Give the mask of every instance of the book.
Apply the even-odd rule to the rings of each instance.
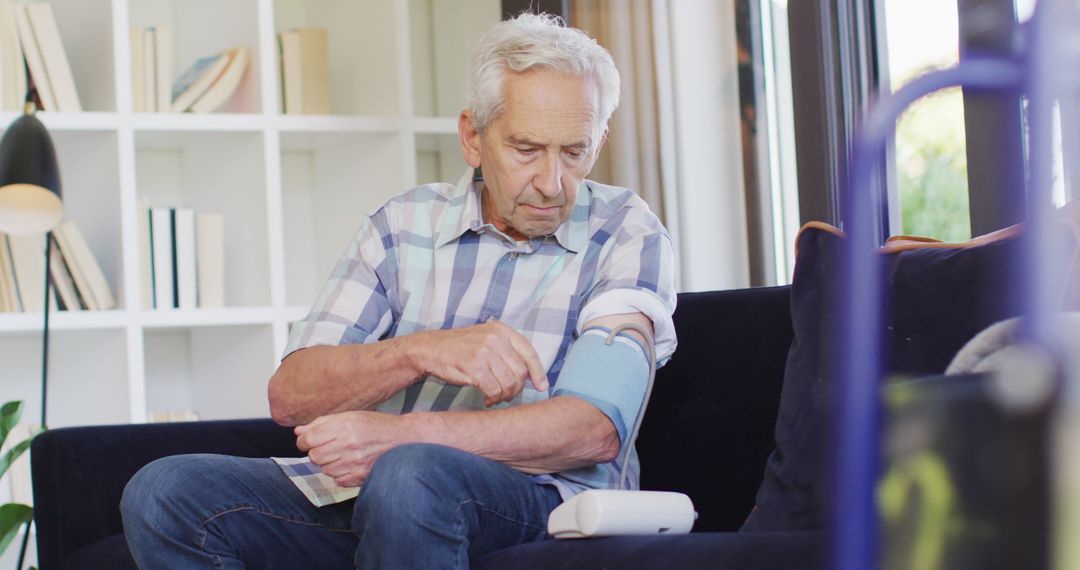
[[[142,43],[143,53],[143,72],[142,77],[144,104],[144,112],[157,112],[157,91],[156,66],[156,51],[155,32],[154,28],[147,28],[142,31],[143,39]]]
[[[42,59],[58,112],[81,112],[82,108],[72,73],[51,5],[46,2],[24,4],[26,13]]]
[[[298,28],[281,33],[281,44],[284,91],[284,108],[286,114],[330,114],[329,53],[328,35],[326,29],[316,28]]]
[[[130,29],[130,42],[131,66],[130,70],[132,91],[132,111],[137,112],[147,112],[145,79],[144,30],[138,27]]]
[[[140,284],[140,291],[141,309],[152,309],[154,305],[152,272],[153,266],[153,261],[151,253],[150,222],[150,211],[141,197],[137,200],[136,213],[137,217],[138,257]]]
[[[11,258],[20,299],[23,311],[28,312],[42,311],[44,307],[45,275],[45,235],[34,235],[20,236],[8,235],[8,248]],[[52,308],[56,308],[55,291],[50,288],[50,304]]]
[[[53,243],[50,254],[50,275],[54,286],[57,292],[59,303],[58,310],[81,311],[84,307],[73,280],[72,276],[53,234]]]
[[[200,419],[197,413],[193,410],[186,410],[174,410],[160,411],[152,410],[147,413],[147,423],[153,423],[178,422],[197,421]]]
[[[198,213],[196,217],[197,265],[199,300],[199,308],[220,308],[225,306],[224,274],[225,270],[224,225],[222,215],[218,213]]]
[[[160,113],[170,112],[171,108],[172,60],[172,38],[171,29],[167,26],[157,26],[153,29],[154,45],[154,69],[156,101],[155,106],[156,111]]]
[[[154,207],[150,209],[150,241],[151,245],[154,309],[160,309],[175,308],[174,268],[172,215],[169,208]]]
[[[172,211],[174,218],[175,253],[176,263],[177,305],[179,309],[195,309],[198,305],[198,286],[195,215],[193,210],[189,208],[177,208]]]
[[[171,93],[172,101],[171,110],[175,113],[181,113],[187,111],[196,100],[205,93],[226,68],[230,59],[228,53],[221,53],[199,59],[186,70],[177,81],[173,83]]]
[[[22,48],[15,19],[15,9],[13,4],[0,2],[0,82],[2,82],[2,101],[0,101],[0,109],[11,111],[21,111],[27,90],[26,69]]]
[[[239,47],[228,50],[229,61],[225,69],[217,78],[201,97],[196,100],[190,107],[190,111],[194,113],[206,113],[214,111],[226,102],[236,91],[246,73],[250,56],[247,47]]]
[[[34,32],[29,20],[25,4],[15,4],[13,6],[17,31],[28,71],[29,80],[35,88],[40,101],[42,110],[52,112],[58,110],[46,69],[44,60],[34,36]]]
[[[81,297],[85,300],[90,307],[96,310],[109,310],[115,308],[115,300],[108,282],[98,262],[80,230],[73,220],[63,220],[54,231],[61,239],[61,243],[66,243],[66,248],[63,253],[73,274],[78,276],[76,282],[79,287]]]
[[[0,312],[18,312],[22,310],[19,304],[15,280],[8,253],[7,240],[7,234],[0,234]]]

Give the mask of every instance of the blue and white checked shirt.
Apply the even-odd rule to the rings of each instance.
[[[676,303],[673,253],[669,235],[644,202],[629,190],[583,181],[571,216],[553,235],[517,242],[481,219],[481,184],[469,169],[458,184],[427,184],[393,197],[366,219],[331,275],[306,319],[293,326],[285,354],[310,346],[367,343],[426,330],[465,327],[497,318],[526,337],[538,352],[554,391],[566,352],[584,323],[599,316],[637,311],[648,315],[654,323],[657,359],[662,365],[674,351],[676,343],[671,317]],[[476,388],[454,386],[428,375],[377,407],[388,413],[483,409],[483,394]],[[556,485],[564,499],[588,488],[615,488],[618,483],[618,461],[551,475],[533,476],[538,483]],[[527,382],[519,395],[499,408],[548,399],[550,392],[538,392]],[[631,454],[630,481],[634,489],[638,481],[637,453]]]

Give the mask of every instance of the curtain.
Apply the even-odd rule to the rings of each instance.
[[[611,120],[608,141],[589,177],[600,182],[625,187],[637,192],[664,223],[668,225],[663,195],[655,56],[652,11],[652,0],[577,0],[570,3],[569,24],[585,31],[611,52],[621,77],[621,101]]]

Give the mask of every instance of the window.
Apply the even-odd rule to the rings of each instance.
[[[942,91],[924,98],[908,109],[898,123],[894,147],[895,183],[891,185],[891,232],[927,236],[948,241],[959,241],[971,238],[963,95],[960,88]],[[937,0],[885,0],[887,70],[886,86],[894,92],[916,76],[931,70],[956,65],[959,55],[959,31],[956,3]]]

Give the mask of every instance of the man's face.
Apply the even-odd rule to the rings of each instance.
[[[591,79],[541,69],[520,73],[508,73],[503,84],[506,108],[489,125],[483,134],[475,132],[469,111],[463,112],[458,122],[466,162],[473,167],[482,166],[485,187],[482,197],[483,219],[516,240],[553,234],[560,225],[568,219],[574,206],[579,185],[592,168],[606,131],[597,130],[598,90]]]

